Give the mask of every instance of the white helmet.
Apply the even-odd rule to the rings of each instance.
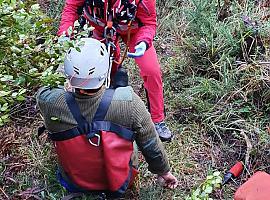
[[[109,55],[104,44],[99,41],[95,39],[89,38],[83,38],[82,40],[84,44],[80,48],[80,52],[75,49],[76,48],[71,48],[66,55],[64,63],[64,68],[66,76],[69,78],[70,83],[73,88],[90,89],[96,89],[101,87],[107,77],[108,73],[109,65]]]

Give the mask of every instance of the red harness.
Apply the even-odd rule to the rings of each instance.
[[[113,25],[112,25],[116,30],[119,33],[124,34],[122,33],[127,33],[129,26],[128,28],[128,23],[132,20],[131,29],[134,33],[134,30],[138,29],[140,24],[139,24],[138,20],[135,20],[136,13],[137,11],[137,7],[141,1],[142,0],[133,0],[135,1],[127,0],[118,0],[111,5],[109,3],[110,0],[104,0],[104,2],[100,0],[87,0],[84,7],[84,15],[89,22],[96,28],[100,30],[102,29],[103,30],[107,25],[108,21],[112,21]]]

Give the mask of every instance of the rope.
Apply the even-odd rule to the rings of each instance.
[[[129,49],[130,40],[131,30],[132,21],[133,20],[129,21],[128,26],[128,31],[127,40],[126,47],[124,51],[123,55],[119,62],[115,61],[114,62],[119,65],[121,66],[123,62],[127,56],[127,53]]]

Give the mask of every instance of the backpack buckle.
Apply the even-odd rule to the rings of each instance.
[[[89,143],[94,146],[98,147],[100,144],[100,135],[98,134],[94,134],[94,136],[95,137],[93,137],[88,139]],[[90,139],[94,139],[92,138],[97,137],[97,142],[96,143],[92,142],[92,140]]]

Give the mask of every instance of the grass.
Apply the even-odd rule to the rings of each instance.
[[[177,177],[179,181],[179,186],[175,191],[162,189],[155,182],[155,176],[148,172],[146,164],[141,157],[140,168],[140,181],[138,187],[128,192],[125,199],[180,199],[184,199],[205,180],[206,176],[216,170],[225,173],[236,161],[242,159],[245,163],[245,170],[240,178],[212,194],[212,199],[232,199],[234,191],[252,174],[259,169],[270,173],[269,138],[269,64],[263,65],[257,63],[269,60],[269,41],[266,36],[269,31],[269,21],[261,21],[262,15],[266,15],[269,10],[254,6],[251,1],[246,1],[250,4],[241,5],[238,1],[232,1],[228,11],[222,1],[219,9],[216,4],[199,4],[203,1],[191,0],[178,1],[176,0],[162,1],[157,0],[159,21],[158,32],[155,43],[163,71],[164,92],[167,121],[175,135],[173,142],[164,144],[172,167],[172,171]],[[50,142],[44,137],[38,139],[35,134],[37,128],[42,121],[40,115],[32,113],[29,117],[15,116],[13,122],[1,128],[0,147],[0,199],[60,199],[65,193],[56,180],[55,174],[56,168],[55,155]],[[267,52],[262,54],[256,50],[250,55],[246,55],[247,36],[258,37],[243,25],[241,18],[244,14],[250,16],[252,20],[257,20],[261,24],[260,35]],[[132,60],[125,60],[130,76],[130,80],[135,89],[144,99],[144,93],[138,71]],[[48,2],[44,8],[49,15],[59,19],[62,2]],[[228,15],[222,21],[216,20],[224,8]],[[246,63],[239,65],[235,64],[236,59]],[[93,199],[93,197],[84,197],[81,199]],[[31,109],[35,106],[33,101]],[[23,119],[21,123],[18,119]],[[250,143],[251,147],[246,146]]]

